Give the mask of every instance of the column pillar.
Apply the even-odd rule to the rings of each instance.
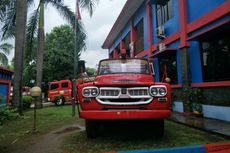
[[[152,28],[152,9],[150,1],[148,1],[146,6],[147,22],[148,39],[148,59],[151,60],[152,52],[152,36],[153,38],[152,31],[153,33]]]

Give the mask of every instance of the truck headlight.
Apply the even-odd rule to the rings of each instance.
[[[162,85],[154,85],[156,86],[151,86],[150,89],[150,95],[154,97],[164,97],[167,93],[167,91],[166,86]]]
[[[166,88],[159,88],[159,93],[161,96],[165,96],[166,94]]]
[[[98,96],[99,92],[99,89],[96,87],[92,87],[94,86],[90,87],[87,87],[83,88],[82,93],[83,96],[86,97],[94,97]]]

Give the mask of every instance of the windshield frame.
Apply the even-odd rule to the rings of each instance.
[[[124,59],[105,59],[100,61],[98,67],[97,71],[97,75],[104,75],[119,74],[137,74],[150,75],[151,73],[151,69],[149,65],[149,61],[147,59],[141,58],[128,58],[126,59],[123,60],[127,60],[142,60],[147,62],[147,65],[148,73],[134,72],[120,72],[114,73],[100,74],[101,64],[102,62],[107,61],[111,61],[122,60]]]

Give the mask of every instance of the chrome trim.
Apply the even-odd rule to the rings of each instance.
[[[147,87],[136,87],[132,88],[127,88],[128,94],[130,97],[131,98],[151,98],[150,94],[149,93],[149,88]],[[130,95],[129,91],[132,90],[141,90],[142,89],[147,90],[147,95],[140,95],[134,96],[136,95],[132,96],[134,95]]]
[[[99,103],[109,105],[137,105],[146,104],[150,103],[153,99],[153,98],[149,93],[149,87],[137,87],[125,88],[127,90],[126,94],[122,94],[121,90],[124,89],[124,88],[110,87],[101,87],[100,89],[100,93],[98,97],[96,97],[96,99]],[[102,96],[101,93],[102,90],[114,90],[119,91],[119,94],[116,96]],[[146,90],[147,94],[143,93],[143,95],[131,95],[129,92],[133,90],[138,90],[138,93],[140,90]],[[130,99],[130,101],[140,99],[142,100],[135,102],[120,102],[120,99]],[[112,102],[108,100],[111,99],[117,99],[117,102]],[[144,92],[146,91],[142,91]]]
[[[149,92],[151,96],[156,97],[163,97],[167,95],[167,87],[163,85],[154,85],[150,87]],[[156,95],[152,95],[151,92],[151,88],[157,88],[158,92],[158,94]],[[166,92],[165,95],[160,95],[159,92],[159,88],[165,88]]]
[[[85,98],[92,97],[97,97],[100,93],[100,89],[99,91],[98,87],[94,86],[89,86],[91,87],[85,87],[82,89],[82,93],[83,97],[87,97]],[[90,89],[97,89],[98,91],[98,92],[97,96],[95,96],[91,95],[91,90]],[[84,96],[83,92],[85,89],[89,89],[90,90],[90,95],[88,96]]]
[[[106,98],[115,99],[119,98],[121,95],[121,88],[111,87],[102,87],[99,89],[100,93],[99,96],[96,98],[102,98],[102,99]],[[102,90],[114,90],[119,91],[119,92],[118,96],[102,96],[101,94]]]
[[[149,104],[153,99],[153,97],[152,97],[146,101],[132,102],[117,102],[103,101],[97,97],[96,99],[100,104],[109,105],[138,105]]]

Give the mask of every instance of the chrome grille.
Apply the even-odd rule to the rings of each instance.
[[[119,90],[108,90],[102,89],[101,92],[101,96],[118,96],[119,94]]]
[[[99,96],[96,98],[98,102],[102,104],[106,104],[111,105],[109,104],[116,105],[134,105],[147,104],[151,102],[153,98],[153,97],[149,95],[149,88],[147,87],[134,87],[126,88],[108,87],[101,87]]]
[[[128,89],[128,92],[130,96],[149,96],[148,88],[132,88]]]

